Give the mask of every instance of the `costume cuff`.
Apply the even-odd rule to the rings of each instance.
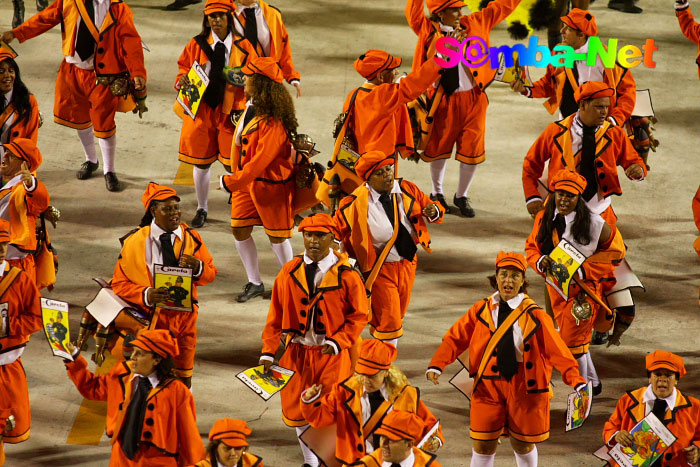
[[[536,196],[531,198],[527,200],[526,201],[526,205],[528,205],[532,203],[533,202],[537,201],[542,202],[542,198],[540,196]]]
[[[618,126],[619,126],[619,124],[617,120],[612,116],[609,116],[608,119],[613,125]]]
[[[433,203],[434,206],[436,207],[437,213],[436,215],[432,217],[427,217],[426,215],[427,220],[432,223],[433,222],[437,221],[441,216],[442,214],[440,207],[437,203]]]
[[[143,296],[143,301],[146,307],[151,307],[153,306],[148,299],[148,291],[153,288],[151,287],[147,287],[144,289]]]
[[[27,186],[26,183],[24,185],[27,192],[32,192],[36,190],[37,186],[37,184],[36,177],[32,176],[32,181],[31,185]]]
[[[334,355],[338,355],[340,352],[340,348],[337,342],[336,342],[330,338],[326,338],[324,343],[329,345],[333,348],[334,354]]]
[[[531,87],[527,87],[526,86],[525,91],[524,90],[521,94],[529,98],[532,98],[532,89]]]
[[[431,372],[440,375],[442,374],[442,370],[438,369],[440,368],[433,367],[429,367],[426,372],[426,375]]]
[[[261,355],[259,359],[260,364],[261,363],[265,361],[274,362],[274,357],[269,355]]]
[[[303,392],[302,393],[301,398],[302,402],[306,403],[307,404],[311,403],[317,400],[321,397],[321,391],[320,391],[312,398],[307,400],[305,397],[305,395],[308,390],[308,389]]]
[[[543,259],[544,259],[546,255],[542,255],[538,260],[536,264],[537,271],[543,274],[544,274],[544,271],[540,264]]]
[[[612,447],[617,443],[615,440],[615,436],[619,433],[619,429],[618,431],[614,432],[612,436],[606,441],[607,446]]]
[[[683,10],[689,8],[689,1],[687,0],[677,0],[674,6],[675,10]]]
[[[195,273],[193,270],[193,277],[195,280],[199,279],[203,272],[203,261],[198,259],[199,265]]]
[[[296,84],[300,84],[300,80],[298,79],[294,79],[290,81],[289,84],[293,86]]]

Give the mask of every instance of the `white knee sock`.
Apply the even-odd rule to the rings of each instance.
[[[296,431],[299,442],[303,455],[305,464],[309,464],[313,467],[318,467],[319,465],[318,459],[311,449],[302,442],[300,438],[303,433],[309,426],[308,424],[301,427],[296,427]]]
[[[77,130],[78,135],[84,150],[84,153],[87,161],[94,163],[98,162],[97,154],[94,139],[93,131],[92,127],[85,129],[81,130]]]
[[[468,191],[472,182],[474,178],[477,167],[477,165],[471,165],[463,163],[460,163],[459,181],[456,193],[456,198],[468,197]]]
[[[472,449],[472,455],[470,465],[470,467],[494,467],[495,463],[495,453],[490,455],[485,455],[477,453]]]
[[[430,167],[432,183],[432,194],[436,195],[439,194],[444,194],[443,189],[443,182],[447,163],[449,159],[441,159],[439,160],[433,161],[430,163]]]
[[[256,246],[252,236],[243,241],[235,240],[235,244],[242,262],[246,271],[248,277],[248,281],[256,285],[263,284],[260,275]]]
[[[103,171],[105,174],[109,172],[114,172],[114,164],[116,148],[116,134],[108,138],[98,138],[100,149],[102,154],[103,164]]]
[[[195,166],[193,168],[193,175],[198,205],[198,209],[203,209],[208,212],[208,193],[210,185],[210,168],[203,169]]]
[[[515,456],[516,460],[516,465],[519,467],[537,467],[538,463],[538,452],[536,446],[535,446],[532,451],[526,454],[520,454],[514,451]]]
[[[395,339],[385,340],[382,341],[393,346],[396,348],[398,348],[398,343],[399,339],[397,338],[393,338]]]
[[[597,372],[593,363],[592,358],[590,352],[587,352],[584,356],[587,360],[588,363],[587,368],[587,374],[582,376],[587,379],[591,381],[593,386],[599,386],[600,382]]]
[[[588,363],[587,354],[584,354],[576,359],[578,364],[579,370],[580,375],[588,382]]]
[[[293,251],[290,240],[288,239],[283,242],[275,244],[276,243],[271,243],[272,249],[276,256],[281,268],[285,264],[293,259]]]

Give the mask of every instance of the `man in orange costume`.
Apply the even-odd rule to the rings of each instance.
[[[425,376],[435,384],[447,365],[452,363],[463,353],[469,349],[469,372],[474,381],[470,414],[470,436],[474,440],[471,467],[493,467],[499,437],[506,433],[510,436],[518,467],[536,467],[538,458],[535,444],[549,439],[550,413],[550,381],[552,366],[561,372],[564,383],[579,390],[585,387],[585,381],[579,373],[577,363],[555,329],[552,318],[527,295],[525,273],[527,269],[526,259],[522,254],[502,251],[497,255],[495,276],[489,278],[497,292],[473,305],[447,332],[430,363]]]
[[[699,52],[695,62],[698,64],[698,73],[700,77],[700,23],[696,22],[692,13],[690,10],[688,0],[676,0],[675,7],[676,13],[682,33],[691,41],[699,45]]]
[[[430,222],[442,223],[444,211],[435,204],[414,183],[401,179],[395,179],[395,159],[393,155],[388,156],[377,150],[364,154],[355,164],[356,173],[367,182],[342,200],[335,217],[340,239],[346,251],[356,259],[365,279],[365,286],[371,293],[371,307],[370,330],[375,338],[387,341],[396,346],[403,333],[402,321],[409,304],[417,265],[417,242],[430,253],[430,238],[424,217]]]
[[[665,351],[657,350],[646,356],[646,366],[649,385],[626,393],[618,402],[615,412],[605,424],[603,432],[603,438],[606,444],[612,448],[618,443],[625,447],[634,445],[634,437],[629,433],[639,422],[652,412],[678,439],[653,466],[657,467],[685,467],[697,464],[700,459],[700,400],[684,394],[676,387],[686,372],[683,359],[678,355]],[[613,460],[607,465],[618,466]]]
[[[383,419],[381,425],[375,433],[380,436],[381,447],[351,464],[347,463],[345,467],[353,466],[380,467],[387,465],[403,467],[440,467],[435,455],[428,453],[416,447],[422,438],[423,421],[415,414],[399,410],[394,410]]]
[[[140,116],[145,109],[146,85],[146,73],[141,39],[135,27],[131,10],[126,3],[119,0],[57,0],[45,9],[11,31],[4,32],[0,38],[8,43],[17,38],[21,43],[42,34],[57,25],[61,24],[63,61],[60,67],[56,82],[54,117],[56,123],[76,129],[84,149],[86,160],[76,174],[78,179],[88,179],[99,166],[93,136],[97,136],[104,164],[103,168],[106,186],[109,191],[120,191],[120,183],[113,169],[116,149],[116,125],[114,117],[117,110],[131,110],[138,111]],[[98,84],[97,80],[108,80],[124,75],[129,81],[135,98],[140,101],[137,109],[133,103],[114,95],[109,84]]]
[[[429,96],[433,101],[431,107],[438,105],[425,138],[427,142],[421,157],[425,162],[430,162],[433,187],[431,199],[439,201],[445,210],[449,209],[442,187],[447,161],[456,145],[456,159],[460,162],[459,181],[454,201],[463,216],[474,217],[475,213],[469,202],[468,191],[475,175],[477,165],[485,161],[485,136],[488,101],[485,91],[495,77],[496,69],[492,68],[488,59],[478,67],[471,68],[461,63],[445,70],[442,77],[429,92]],[[480,37],[489,50],[491,30],[508,16],[519,4],[521,0],[498,0],[490,2],[483,10],[469,15],[461,15],[461,8],[466,4],[461,0],[425,0],[431,15],[428,19],[424,13],[424,0],[408,0],[405,12],[409,24],[418,37],[413,64],[414,70],[436,55],[436,42],[446,36],[452,36],[461,41],[470,36]]]
[[[354,346],[367,323],[368,302],[361,276],[352,267],[347,256],[330,249],[336,232],[333,218],[326,214],[320,213],[305,218],[299,226],[299,231],[304,235],[305,255],[295,257],[283,267],[275,280],[270,308],[262,336],[263,346],[260,361],[269,370],[279,345],[282,332],[287,333],[286,348],[279,365],[297,372],[281,392],[283,421],[289,426],[296,428],[298,438],[309,425],[301,411],[300,395],[305,388],[318,383],[323,384],[326,393],[338,382],[345,379],[352,374],[349,350]],[[300,441],[305,463],[312,466],[319,465],[316,457],[304,443]]]
[[[41,308],[39,291],[28,274],[13,266],[5,259],[10,241],[10,223],[0,218],[0,413],[9,412],[15,418],[15,426],[8,431],[0,432],[0,458],[4,457],[3,443],[15,444],[27,440],[30,434],[31,416],[27,379],[21,358],[30,336],[42,328]],[[3,422],[10,416],[3,416]]]
[[[151,466],[168,467],[192,465],[204,457],[205,452],[197,426],[194,399],[188,388],[172,374],[173,357],[178,353],[177,343],[168,330],[146,330],[130,343],[134,351],[129,361],[119,361],[106,375],[96,375],[87,369],[88,363],[72,344],[68,345],[75,361],[65,361],[67,373],[82,396],[87,399],[107,402],[106,434],[111,438],[112,452],[109,467],[147,467]]]
[[[198,300],[197,287],[206,285],[213,281],[218,271],[214,265],[213,260],[199,233],[180,222],[179,197],[174,189],[151,182],[141,198],[146,211],[139,228],[134,230],[121,239],[122,249],[112,278],[112,288],[117,295],[130,303],[151,319],[151,327],[170,330],[178,341],[179,353],[174,357],[176,374],[189,386],[193,372],[197,335]],[[178,311],[162,309],[157,305],[169,299],[169,293],[166,287],[154,288],[154,268],[156,264],[167,266],[192,268],[192,311]]]

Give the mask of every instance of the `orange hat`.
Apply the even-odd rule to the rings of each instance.
[[[665,369],[677,373],[682,377],[687,373],[683,358],[675,354],[661,350],[657,350],[646,356],[646,369],[649,371],[653,371],[657,369]]]
[[[401,65],[402,61],[401,57],[395,57],[382,50],[372,49],[361,55],[354,63],[355,70],[362,76],[369,81],[375,79],[379,73],[385,70],[397,68]]]
[[[589,81],[580,86],[578,90],[576,90],[574,96],[576,103],[593,99],[608,97],[612,97],[615,95],[615,91],[605,83],[597,81]]]
[[[10,240],[10,225],[9,221],[2,219],[0,219],[0,243],[5,242],[9,242]]]
[[[398,353],[396,347],[383,341],[376,339],[369,339],[363,341],[360,346],[358,359],[356,364],[355,371],[360,374],[371,376],[376,374],[381,370],[387,370],[396,359]]]
[[[303,219],[298,228],[299,232],[309,231],[312,232],[319,232],[330,233],[336,236],[336,226],[333,217],[325,213],[315,213]]]
[[[216,12],[231,13],[235,10],[235,6],[231,0],[207,0],[205,4],[204,10],[204,14],[207,15],[212,14]]]
[[[422,433],[424,429],[424,423],[416,414],[400,410],[394,410],[385,416],[380,427],[375,432],[376,435],[384,436],[392,440],[397,441],[405,439],[409,439],[414,441],[414,443],[419,443],[422,438]]]
[[[147,209],[148,209],[152,201],[156,200],[159,201],[163,201],[168,199],[174,197],[179,201],[180,199],[177,195],[176,191],[172,188],[165,186],[156,184],[155,182],[149,182],[145,192],[142,196],[142,202]]]
[[[241,70],[244,75],[260,74],[278,83],[283,83],[284,79],[282,72],[276,60],[271,57],[250,56]]]
[[[158,329],[160,330],[144,330],[140,332],[136,338],[131,341],[130,345],[146,351],[155,353],[164,358],[172,357],[176,357],[179,352],[177,343],[173,338],[168,330]]]
[[[25,160],[28,164],[30,171],[36,171],[42,162],[42,155],[40,151],[32,140],[25,138],[16,138],[11,142],[3,145],[5,149],[9,151],[18,158]]]
[[[551,186],[553,190],[562,190],[571,193],[581,195],[584,191],[587,185],[587,181],[582,175],[567,169],[562,169],[556,173],[552,179]]]
[[[561,17],[561,20],[568,26],[582,32],[588,36],[598,36],[598,28],[594,16],[588,11],[577,8],[573,8],[566,16]]]
[[[395,159],[393,155],[387,156],[382,152],[378,151],[369,151],[360,157],[360,159],[355,162],[355,171],[359,177],[366,181],[369,179],[374,171],[388,165],[392,165],[395,163]]]
[[[14,59],[18,56],[17,55],[14,51],[14,50],[6,48],[7,47],[0,47],[0,62],[1,62],[9,58]]]
[[[236,419],[226,418],[216,421],[209,433],[208,437],[210,441],[220,440],[229,447],[235,448],[249,446],[246,438],[253,432],[247,425],[245,421]]]
[[[497,257],[496,264],[497,269],[505,267],[514,267],[520,270],[525,273],[527,269],[527,263],[525,258],[522,254],[514,252],[510,252],[500,251]]]
[[[444,10],[445,9],[451,7],[456,7],[460,8],[466,6],[465,2],[461,0],[427,0],[426,3],[431,14],[434,14]]]

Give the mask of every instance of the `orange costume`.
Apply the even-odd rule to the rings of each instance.
[[[692,13],[689,7],[689,3],[687,2],[680,4],[676,3],[676,13],[682,33],[691,41],[699,45],[699,52],[695,62],[698,64],[698,73],[700,77],[700,23],[696,22]]]
[[[96,375],[87,369],[87,361],[79,355],[75,361],[66,363],[67,373],[83,397],[90,400],[106,401],[108,406],[106,432],[111,439],[112,446],[111,467],[132,466],[171,466],[192,465],[204,456],[205,451],[197,428],[194,399],[188,388],[178,379],[166,376],[160,377],[155,372],[147,377],[132,372],[132,362],[119,361],[106,375]],[[147,394],[137,452],[131,460],[124,452],[125,438],[130,433],[127,429],[131,402],[138,390],[137,386],[144,383],[140,379],[149,379],[152,387]],[[177,353],[177,344],[166,330],[142,331],[137,339],[131,341],[131,345],[166,358]]]
[[[692,203],[692,207],[694,218],[695,224],[699,231],[700,229],[700,186],[696,193]],[[694,247],[699,256],[700,254],[700,237],[698,237],[694,243]]]
[[[524,443],[538,443],[548,439],[550,423],[550,379],[552,366],[560,371],[565,384],[577,388],[585,383],[578,370],[576,361],[554,328],[553,320],[526,295],[522,293],[508,301],[511,312],[501,326],[496,325],[500,302],[499,292],[477,302],[447,332],[431,361],[428,371],[440,374],[464,352],[468,349],[470,375],[475,379],[470,414],[470,435],[473,439],[485,441],[496,440],[505,433]],[[511,325],[518,363],[517,371],[510,381],[501,375],[496,348],[506,334],[498,330],[513,320]],[[500,252],[498,256],[496,267],[515,267],[524,273],[528,267],[524,258],[521,254]]]
[[[685,467],[692,465],[687,461],[685,449],[690,446],[700,447],[700,400],[682,393],[675,387],[670,396],[665,399],[667,403],[663,423],[678,439],[663,455],[658,465],[664,467]],[[650,385],[626,393],[618,402],[615,411],[605,424],[603,431],[603,438],[606,444],[611,448],[616,445],[615,435],[622,430],[629,432],[640,421],[652,411],[657,397]],[[657,369],[664,369],[674,372],[678,376],[683,377],[686,372],[683,359],[672,353],[658,350],[646,356],[646,365],[648,372]],[[618,467],[617,463],[611,460],[608,465]]]
[[[245,421],[229,418],[225,418],[216,421],[209,433],[208,439],[212,442],[220,442],[229,447],[236,448],[249,447],[246,437],[250,435],[252,431],[247,425]],[[261,458],[244,450],[236,467],[264,467]],[[207,457],[198,463],[193,467],[217,467],[219,464],[215,453],[208,453]]]
[[[17,138],[26,138],[31,140],[36,144],[38,140],[38,132],[40,125],[40,114],[37,100],[33,94],[29,94],[29,112],[20,119],[16,108],[11,99],[7,106],[0,114],[0,143],[7,143]],[[0,62],[10,59],[12,62],[16,58],[16,54],[9,50],[0,47]],[[11,63],[9,66],[15,68],[15,72],[19,74],[19,69],[15,62],[14,67]]]

